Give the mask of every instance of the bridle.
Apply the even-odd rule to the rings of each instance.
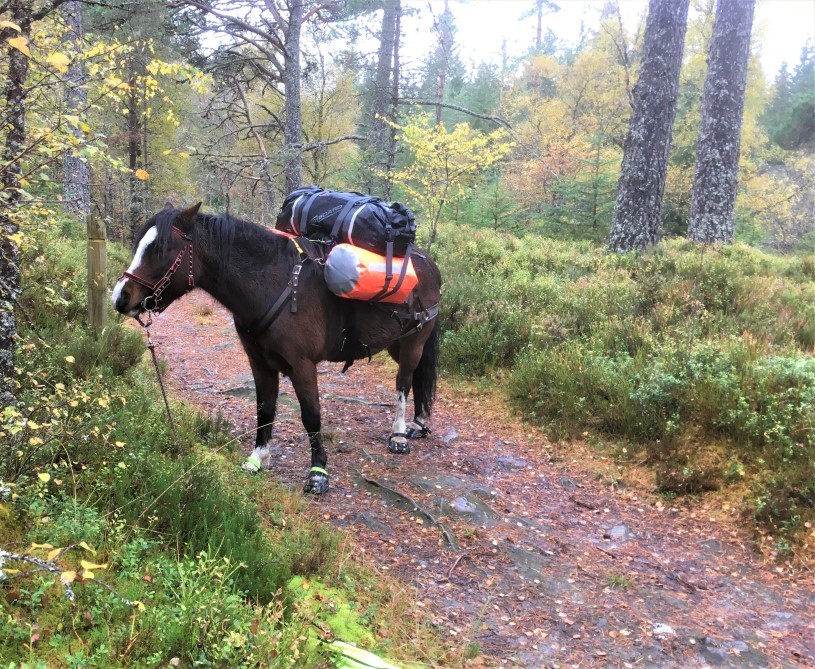
[[[131,280],[152,291],[142,300],[141,305],[144,310],[151,313],[160,313],[166,308],[161,299],[161,295],[169,284],[173,276],[180,266],[185,252],[188,256],[188,266],[187,283],[189,291],[195,287],[193,269],[193,251],[192,238],[177,227],[172,225],[172,234],[184,240],[184,245],[178,253],[167,272],[156,282],[152,282],[131,272],[125,271],[118,280],[127,279]]]

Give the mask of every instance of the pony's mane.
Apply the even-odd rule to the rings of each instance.
[[[198,213],[193,230],[193,240],[211,253],[218,256],[223,263],[230,262],[235,239],[239,238],[250,248],[276,256],[275,249],[281,247],[280,241],[282,238],[270,233],[263,227],[246,220],[240,219],[225,213],[218,214]],[[172,239],[172,227],[181,211],[180,209],[167,207],[154,215],[141,229],[135,240],[136,247],[151,226],[155,226],[157,230],[156,245],[160,253],[166,252]],[[236,263],[242,260],[235,258]]]

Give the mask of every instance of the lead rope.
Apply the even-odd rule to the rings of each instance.
[[[150,329],[153,321],[152,314],[152,310],[147,310],[147,321],[143,322],[140,318],[136,317],[141,326],[145,329],[147,337],[147,347],[150,351],[167,414],[168,419],[173,435],[176,447],[178,457],[183,457],[184,454],[172,414],[163,382],[157,357],[155,350],[155,343],[151,340]]]

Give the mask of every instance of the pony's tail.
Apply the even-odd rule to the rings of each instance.
[[[429,337],[424,345],[420,362],[414,372],[412,386],[414,397],[415,416],[430,417],[433,405],[435,399],[438,371],[440,336],[440,325],[437,317],[433,324],[433,328]]]

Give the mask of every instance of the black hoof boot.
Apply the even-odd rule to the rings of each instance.
[[[303,489],[304,493],[317,495],[321,495],[329,491],[329,477],[328,473],[325,469],[317,467],[312,467]]]
[[[408,439],[420,439],[425,438],[432,432],[430,428],[418,419],[414,419],[411,423],[408,424],[405,434]]]
[[[407,435],[404,433],[394,433],[390,435],[388,443],[388,449],[391,453],[400,454],[406,454],[410,453],[410,446],[407,439]]]

